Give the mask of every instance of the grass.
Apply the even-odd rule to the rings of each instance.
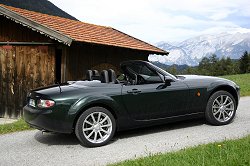
[[[242,74],[232,75],[220,76],[222,77],[233,81],[239,85],[241,89],[240,90],[241,96],[250,96],[250,73],[246,73],[248,74]]]
[[[205,145],[200,145],[196,147],[184,149],[176,152],[161,154],[152,155],[147,157],[124,161],[119,163],[113,164],[110,166],[163,166],[167,165],[176,166],[221,166],[227,165],[234,166],[250,166],[250,134],[249,136],[236,140],[229,140],[217,143],[212,143]]]
[[[22,119],[19,119],[19,120],[13,123],[0,125],[0,134],[4,134],[14,132],[26,130],[30,130],[31,129],[27,123]]]

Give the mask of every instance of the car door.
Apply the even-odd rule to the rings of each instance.
[[[163,87],[164,83],[157,83],[138,85],[124,85],[122,88],[122,95],[123,101],[128,112],[131,117],[135,120],[146,120],[157,119],[175,116],[182,115],[187,113],[187,101],[189,93],[189,90],[186,84],[181,81],[176,81],[171,83],[172,84],[168,86],[164,86]]]

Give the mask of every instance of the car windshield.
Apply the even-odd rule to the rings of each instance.
[[[162,69],[152,64],[151,63],[152,67],[161,72],[161,74],[172,77],[173,78],[177,79],[177,76],[173,75]]]
[[[163,82],[164,80],[164,76],[166,76],[170,77],[174,80],[178,78],[171,74],[170,74],[162,69],[154,65],[149,62],[141,61],[126,61],[121,64],[121,68],[126,77],[127,76],[129,77],[127,78],[133,80],[137,83],[140,84],[159,83]]]

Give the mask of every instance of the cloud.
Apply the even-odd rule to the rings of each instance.
[[[185,0],[181,1],[171,0],[122,0],[111,0],[107,1],[103,0],[49,0],[53,3],[70,14],[82,21],[100,25],[111,26],[122,31],[145,41],[152,43],[160,41],[180,41],[197,35],[209,33],[232,32],[244,32],[250,30],[245,27],[250,27],[250,23],[244,23],[245,28],[241,27],[240,23],[243,24],[243,23],[238,21],[241,17],[245,20],[250,19],[250,5],[249,0],[239,0],[235,1],[231,0]]]
[[[237,10],[220,10],[222,11],[215,12],[210,16],[208,17],[211,19],[216,21],[224,19],[228,17],[229,15],[237,12]]]

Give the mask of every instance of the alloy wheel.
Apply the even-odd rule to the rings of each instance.
[[[230,120],[233,117],[235,109],[234,108],[234,102],[230,96],[226,95],[220,95],[213,101],[212,108],[212,112],[215,119],[220,122],[226,122]]]
[[[102,112],[93,112],[86,117],[83,122],[83,126],[82,128],[84,137],[90,142],[93,143],[101,143],[105,141],[110,137],[112,130],[112,122],[109,116],[106,114]]]

